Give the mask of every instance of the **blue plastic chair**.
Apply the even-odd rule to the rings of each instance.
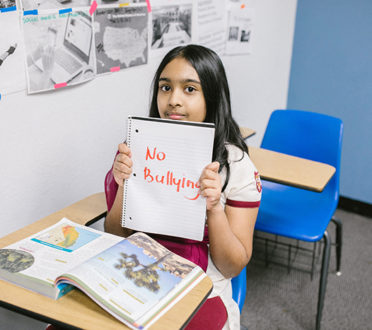
[[[233,296],[234,301],[238,304],[240,312],[241,313],[245,301],[246,291],[246,267],[244,267],[244,268],[240,273],[239,275],[231,279]]]
[[[323,239],[324,244],[320,277],[316,323],[316,329],[320,329],[321,319],[328,273],[331,241],[327,229],[331,219],[336,225],[336,267],[339,275],[340,269],[342,242],[342,225],[341,221],[333,217],[339,198],[339,183],[341,152],[343,131],[343,122],[337,118],[312,112],[296,110],[276,110],[271,115],[262,141],[261,148],[267,149],[320,162],[330,164],[336,168],[336,172],[321,193],[301,189],[263,180],[262,199],[256,223],[255,230],[308,242],[316,242]]]

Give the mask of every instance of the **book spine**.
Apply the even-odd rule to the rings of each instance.
[[[122,227],[125,227],[126,221],[126,212],[127,206],[126,208],[127,202],[127,192],[128,186],[127,188],[128,182],[128,180],[125,180],[124,185],[123,197],[122,210]],[[128,147],[130,148],[131,146],[131,138],[132,122],[132,118],[128,116],[127,138],[127,140],[126,142]]]

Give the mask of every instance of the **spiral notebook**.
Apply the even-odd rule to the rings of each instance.
[[[199,195],[199,185],[198,181],[204,167],[212,161],[212,156],[214,136],[214,124],[200,123],[131,116],[128,119],[127,144],[132,151],[133,169],[131,177],[125,181],[124,188],[122,218],[122,226],[138,231],[185,238],[201,241],[203,238],[206,214],[206,200]]]

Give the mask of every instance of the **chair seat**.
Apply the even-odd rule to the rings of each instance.
[[[332,189],[327,186],[322,193],[314,192],[262,180],[262,198],[255,229],[260,231],[301,240],[312,242],[322,239],[324,233],[337,206],[337,200],[336,196],[332,195]]]

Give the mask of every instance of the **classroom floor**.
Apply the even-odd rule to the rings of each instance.
[[[315,329],[315,323],[318,293],[320,260],[317,264],[317,271],[312,281],[309,273],[304,271],[310,269],[311,261],[309,254],[299,253],[293,263],[294,268],[288,273],[287,268],[273,263],[266,266],[263,258],[264,246],[255,243],[254,256],[247,268],[247,294],[241,318],[241,325],[248,330],[308,330]],[[346,330],[372,329],[372,297],[371,293],[372,281],[372,219],[337,209],[336,216],[343,221],[343,246],[341,266],[342,276],[335,275],[335,251],[333,246],[332,248],[329,272],[321,326],[321,330],[329,330],[333,329]],[[277,251],[276,256],[269,259],[286,264],[287,251]],[[334,225],[330,223],[328,230],[334,240]]]
[[[315,322],[319,275],[318,270],[311,282],[310,274],[306,272],[311,262],[311,257],[305,253],[297,255],[293,264],[294,268],[288,273],[286,267],[272,263],[266,266],[261,257],[264,248],[259,243],[255,243],[254,257],[248,267],[247,282],[247,295],[241,318],[242,329],[255,330],[310,330],[315,328]],[[336,215],[343,221],[344,235],[343,253],[341,269],[343,275],[335,276],[335,255],[333,247],[322,321],[322,330],[328,330],[332,329],[347,330],[372,329],[372,299],[371,295],[372,279],[371,265],[372,261],[372,219],[337,209]],[[45,329],[46,324],[0,308],[0,330],[40,330]],[[285,252],[279,250],[272,258],[273,261],[283,262]],[[334,226],[330,224],[330,233],[334,238]],[[98,229],[102,229],[102,223],[93,226]],[[318,262],[317,269],[321,268]]]

